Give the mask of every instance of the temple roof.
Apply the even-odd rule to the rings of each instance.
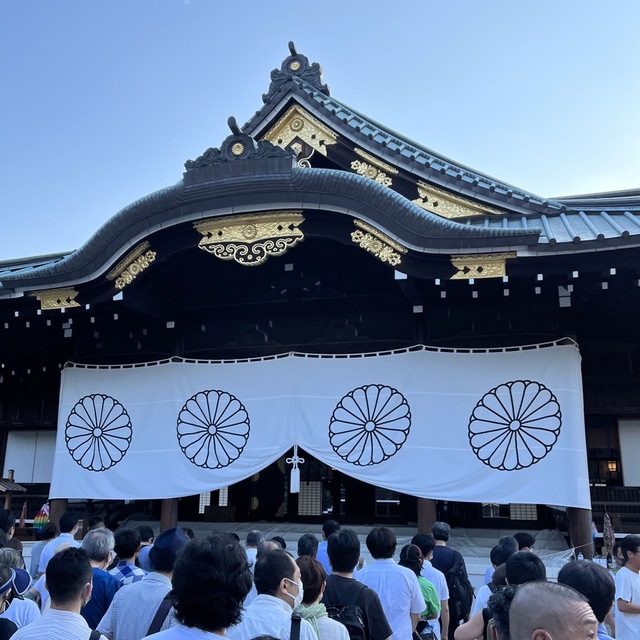
[[[640,190],[544,198],[470,168],[410,140],[376,122],[331,96],[318,63],[312,63],[290,43],[290,54],[272,74],[269,90],[263,97],[263,105],[241,129],[230,119],[231,135],[217,148],[211,148],[194,161],[187,161],[183,179],[176,184],[143,197],[116,213],[77,251],[0,263],[0,294],[81,284],[100,278],[144,242],[174,233],[176,245],[203,220],[282,211],[304,211],[310,234],[350,242],[354,223],[365,225],[391,245],[395,243],[417,264],[423,255],[490,254],[507,251],[523,257],[595,251],[640,245]]]

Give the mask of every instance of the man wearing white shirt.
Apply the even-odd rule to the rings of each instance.
[[[616,612],[616,640],[635,640],[640,637],[640,536],[634,535],[628,535],[620,541],[620,547],[624,560],[624,565],[617,573],[615,577],[617,611]]]
[[[51,607],[42,617],[17,631],[12,637],[16,640],[87,640],[92,632],[86,621],[80,614],[81,609],[91,597],[92,585],[92,569],[88,556],[84,550],[73,547],[64,550],[54,556],[48,563],[46,573],[46,586],[50,595]],[[100,640],[107,640],[100,635]]]
[[[254,570],[254,580],[258,595],[243,613],[241,622],[227,630],[227,637],[231,640],[249,640],[262,635],[270,635],[281,640],[289,640],[293,608],[302,602],[303,592],[300,570],[290,555],[281,549],[276,549],[260,555],[256,562]],[[318,640],[315,631],[308,621],[301,619],[300,640]]]
[[[392,640],[411,640],[413,632],[425,607],[425,601],[420,588],[418,580],[414,572],[395,563],[393,559],[397,544],[396,534],[386,527],[376,527],[366,537],[366,546],[374,559],[373,563],[368,565],[358,573],[358,580],[378,593],[385,615],[393,631]]]
[[[263,532],[256,530],[252,530],[247,535],[245,544],[247,556],[252,573],[253,572],[256,559],[258,546],[265,538]]]
[[[75,547],[79,547],[80,543],[75,540],[75,536],[78,530],[78,517],[68,511],[61,516],[59,526],[61,534],[49,542],[43,549],[40,558],[38,569],[38,575],[44,574],[48,563],[55,553],[56,549],[64,543],[68,543]]]
[[[411,543],[417,546],[421,549],[424,559],[423,568],[421,572],[422,576],[434,584],[441,604],[441,612],[439,620],[431,620],[427,622],[433,629],[437,639],[448,637],[449,615],[449,591],[446,579],[443,573],[432,566],[431,560],[435,546],[435,538],[430,534],[417,534],[413,538]]]

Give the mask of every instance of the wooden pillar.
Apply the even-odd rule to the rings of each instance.
[[[67,511],[68,507],[68,499],[53,499],[49,501],[49,520],[59,526],[60,521],[60,517]]]
[[[570,543],[576,550],[576,555],[581,552],[585,559],[593,559],[594,549],[592,531],[592,510],[576,508],[567,508],[568,526],[568,531]]]
[[[417,511],[418,533],[430,533],[432,525],[436,522],[437,518],[436,509],[436,501],[431,499],[417,498]]]
[[[161,532],[177,525],[178,519],[178,510],[179,500],[175,498],[173,499],[163,499],[161,503],[160,530]]]

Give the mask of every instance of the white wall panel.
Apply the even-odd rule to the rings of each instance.
[[[620,450],[621,454],[623,485],[630,486],[636,487],[640,486],[640,464],[637,463],[640,459],[640,420],[618,420]]]
[[[13,469],[15,473],[14,479],[18,483],[50,483],[52,474],[56,435],[56,431],[10,431],[8,436],[3,477],[7,477],[9,469]]]

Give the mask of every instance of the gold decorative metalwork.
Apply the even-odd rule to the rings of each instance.
[[[149,249],[150,244],[147,240],[138,245],[121,260],[105,277],[109,280],[113,280],[124,271],[124,269],[143,253]]]
[[[239,142],[237,142],[232,145],[231,151],[233,155],[238,156],[239,156],[244,152],[245,148],[243,144]]]
[[[117,289],[122,289],[129,284],[136,278],[138,274],[145,270],[156,259],[156,252],[152,251],[147,251],[146,253],[139,257],[134,261],[124,270],[120,276],[116,278],[115,285]]]
[[[356,160],[351,163],[351,168],[355,170],[358,174],[375,181],[388,187],[392,186],[392,179],[387,174],[371,164]]]
[[[296,71],[300,69],[301,65],[299,61],[294,61],[290,63],[290,68],[292,71]]]
[[[107,274],[107,280],[115,280],[115,288],[122,289],[130,283],[156,259],[156,252],[148,250],[150,245],[148,241],[145,241],[136,247]]]
[[[472,201],[453,194],[446,191],[419,181],[417,187],[419,198],[411,201],[426,210],[448,219],[485,215],[485,214],[504,215],[504,212],[489,206]]]
[[[41,310],[45,310],[64,309],[68,308],[79,307],[80,305],[75,299],[79,292],[72,288],[68,288],[56,289],[34,292],[30,295],[36,296],[40,301]]]
[[[283,254],[304,239],[304,235],[299,226],[305,220],[301,212],[279,211],[274,212],[210,219],[194,223],[194,228],[204,236],[198,244],[199,248],[223,260],[234,260],[244,266],[252,266],[264,263],[269,257]]]
[[[400,264],[402,259],[402,254],[406,254],[409,250],[385,234],[366,223],[354,218],[354,225],[359,228],[351,234],[352,241],[373,255],[381,261],[389,264],[392,266],[396,266]]]
[[[295,105],[290,108],[266,134],[263,138],[282,148],[286,148],[297,138],[325,156],[327,155],[327,146],[336,144],[337,134],[299,106]]]
[[[508,253],[480,254],[452,256],[451,261],[452,265],[458,270],[450,279],[470,279],[493,278],[502,277],[506,275],[506,260],[516,258],[516,253],[510,252]]]
[[[384,171],[390,173],[394,175],[398,174],[398,169],[386,163],[374,156],[361,149],[356,147],[354,148],[354,152],[365,160],[378,167]]]

